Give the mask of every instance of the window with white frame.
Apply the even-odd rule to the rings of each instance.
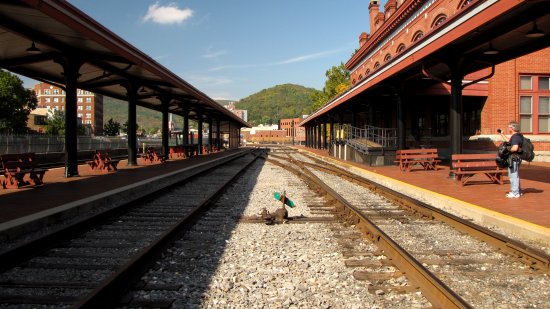
[[[550,133],[550,76],[525,75],[521,75],[519,79],[519,89],[520,121],[521,131],[524,132],[536,134],[543,133]]]

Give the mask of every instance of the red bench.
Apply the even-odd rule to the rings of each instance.
[[[456,178],[460,182],[462,186],[466,185],[474,175],[483,174],[487,177],[494,183],[503,184],[503,176],[507,173],[507,169],[499,167],[496,163],[496,154],[452,154],[452,165]]]
[[[36,162],[34,153],[24,153],[22,154],[5,154],[0,156],[0,162],[4,177],[2,180],[2,187],[5,189],[14,189],[29,185],[36,186],[43,185],[43,179],[44,175],[47,171],[47,169],[38,167]]]
[[[164,163],[166,159],[165,158],[162,149],[162,147],[148,147],[146,151],[142,156],[142,158],[146,163],[150,163],[157,162]]]
[[[109,154],[109,150],[96,150],[93,157],[92,161],[85,161],[90,166],[92,170],[106,171],[110,172],[111,171],[117,171],[117,165],[120,160],[112,158]]]
[[[184,150],[183,146],[171,146],[170,149],[169,156],[170,158],[177,157],[181,157],[186,158],[187,156],[185,151]]]
[[[438,153],[437,149],[406,149],[402,150],[396,150],[396,159],[395,161],[398,165],[401,171],[410,171],[412,166],[417,165],[422,166],[424,170],[437,170],[437,164],[441,163],[441,161],[438,157]]]

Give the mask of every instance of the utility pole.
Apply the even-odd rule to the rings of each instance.
[[[291,125],[291,128],[292,142],[293,147],[295,144],[295,125],[294,120],[293,118]]]

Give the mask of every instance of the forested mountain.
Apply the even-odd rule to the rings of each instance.
[[[312,100],[313,94],[320,91],[313,88],[307,88],[303,86],[291,84],[283,84],[262,90],[235,103],[237,109],[241,109],[248,110],[248,122],[253,125],[264,124],[274,124],[278,123],[279,119],[286,118],[293,118],[312,113]]]
[[[261,91],[235,103],[238,109],[244,109],[248,110],[248,122],[254,125],[261,124],[276,124],[280,118],[295,118],[312,112],[312,94],[320,91],[315,89],[291,84],[284,84],[275,86]],[[123,125],[127,120],[128,108],[126,102],[108,97],[104,97],[104,124],[111,118]],[[147,133],[156,132],[161,126],[162,116],[160,112],[137,106],[137,125]],[[173,120],[178,128],[183,120],[179,117]],[[218,103],[225,105],[233,101],[227,100],[223,100]]]
[[[110,118],[122,125],[128,120],[128,106],[127,102],[105,96],[103,109],[104,116],[102,117],[105,125]],[[136,110],[137,123],[140,128],[144,129],[148,134],[161,128],[162,114],[159,112],[138,106]]]

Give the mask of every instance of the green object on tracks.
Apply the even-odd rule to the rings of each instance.
[[[274,192],[274,198],[282,202],[284,198],[284,204],[288,205],[289,207],[294,208],[295,206],[294,202],[282,194],[278,192]]]

